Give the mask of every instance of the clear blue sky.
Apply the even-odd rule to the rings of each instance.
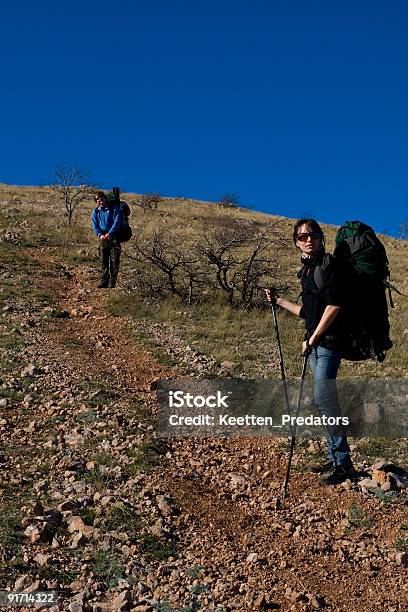
[[[404,0],[385,1],[269,0],[188,0],[47,1],[34,2],[22,1],[2,5],[0,116],[1,120],[0,181],[17,184],[46,184],[56,163],[64,160],[90,169],[95,180],[107,187],[117,184],[124,190],[139,192],[152,191],[216,201],[223,192],[239,192],[242,203],[259,210],[295,217],[306,212],[325,222],[340,223],[347,218],[361,218],[379,230],[396,233],[400,223],[408,219],[408,81],[408,3]]]

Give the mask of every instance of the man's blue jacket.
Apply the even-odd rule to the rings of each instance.
[[[102,206],[104,207],[99,206],[93,210],[92,219],[93,230],[98,237],[107,233],[113,234],[120,229],[122,222],[122,214],[119,206],[113,205]]]

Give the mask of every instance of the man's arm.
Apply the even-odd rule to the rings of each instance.
[[[94,209],[92,215],[92,220],[93,230],[97,237],[101,237],[100,236],[102,233],[99,223],[99,220],[98,215],[96,209]]]

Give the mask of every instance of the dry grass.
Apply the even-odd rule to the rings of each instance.
[[[226,306],[218,297],[211,302],[189,306],[176,299],[145,301],[134,293],[112,300],[109,307],[117,312],[133,314],[136,318],[145,317],[157,323],[169,322],[181,337],[195,348],[212,355],[219,361],[233,361],[236,374],[248,376],[256,375],[260,363],[269,368],[274,360],[270,375],[275,377],[279,374],[277,362],[273,357],[275,350],[275,338],[271,315],[268,309],[242,310]],[[17,227],[21,229],[21,244],[53,247],[58,249],[63,262],[73,265],[89,265],[97,268],[96,247],[90,220],[94,201],[85,202],[74,218],[74,225],[68,229],[61,204],[50,189],[38,187],[17,187],[0,184],[1,231],[10,231]],[[239,219],[262,227],[271,222],[278,222],[282,234],[287,235],[287,249],[281,249],[278,254],[282,277],[289,282],[288,299],[296,300],[299,288],[295,273],[299,266],[297,254],[290,243],[293,220],[238,208],[224,209],[210,202],[194,201],[181,198],[165,198],[156,211],[143,210],[134,204],[138,201],[138,194],[123,194],[123,198],[130,203],[132,210],[131,223],[135,233],[146,235],[158,229],[171,228],[174,234],[189,244],[205,233]],[[371,361],[360,364],[342,362],[341,377],[408,377],[408,353],[406,349],[408,322],[408,297],[395,296],[395,308],[389,311],[394,346],[383,365]],[[302,335],[302,322],[283,312],[279,312],[279,319],[287,366],[288,376],[297,376],[300,368],[299,348]],[[380,235],[387,249],[393,281],[402,291],[408,293],[408,242]],[[132,241],[124,246],[123,277],[132,266],[132,262],[125,255],[132,252]],[[324,225],[328,250],[334,244],[335,226]]]

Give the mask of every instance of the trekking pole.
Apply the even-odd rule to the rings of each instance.
[[[276,338],[278,348],[281,377],[283,387],[286,406],[289,415],[291,415],[291,411],[289,399],[288,394],[286,376],[282,349],[276,309],[276,303],[272,298],[271,304],[271,308],[273,316]],[[270,291],[271,295],[276,292],[276,288],[271,288]]]
[[[310,349],[309,347],[304,356],[304,361],[302,370],[301,379],[297,403],[295,418],[295,422],[293,427],[291,427],[291,443],[288,461],[286,474],[284,483],[282,499],[285,500],[287,492],[290,476],[291,465],[295,447],[297,426],[297,419],[299,415],[301,407],[302,398],[303,394],[304,382],[306,374],[306,370],[308,359],[310,353]]]

